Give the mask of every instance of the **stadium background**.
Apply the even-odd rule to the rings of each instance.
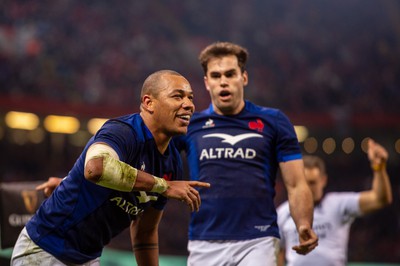
[[[197,111],[208,107],[209,97],[203,85],[201,69],[197,60],[198,53],[206,45],[215,41],[234,41],[248,48],[251,55],[248,66],[250,82],[245,92],[247,98],[258,104],[279,108],[288,114],[294,124],[307,129],[308,136],[301,143],[305,153],[321,155],[327,162],[329,176],[328,191],[361,190],[370,187],[371,173],[363,145],[365,137],[373,137],[389,150],[390,156],[388,167],[393,187],[394,199],[392,206],[356,221],[352,228],[349,246],[349,261],[369,263],[400,263],[399,163],[400,148],[400,3],[395,0],[304,0],[270,1],[260,0],[182,1],[174,0],[156,1],[58,0],[50,1],[2,0],[0,6],[0,182],[43,180],[52,175],[65,176],[91,134],[87,123],[93,118],[107,118],[138,111],[139,93],[144,78],[153,71],[166,68],[176,70],[188,78],[194,88]],[[189,211],[177,201],[168,204],[160,230],[160,251],[162,255],[185,260]],[[70,133],[57,133],[48,129],[46,120],[49,115],[73,116],[79,121],[76,130]],[[105,255],[105,265],[123,265],[121,253],[117,257],[122,261],[107,260],[107,254],[130,251],[129,237],[126,232],[110,244]],[[36,117],[37,125],[29,129],[19,129],[9,124],[10,111],[27,112]],[[285,189],[278,178],[276,204],[285,200]],[[3,250],[0,254],[5,261],[10,250]]]

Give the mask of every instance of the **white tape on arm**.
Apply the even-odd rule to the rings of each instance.
[[[86,154],[85,165],[86,167],[87,162],[92,159],[101,157],[103,160],[103,164],[102,175],[96,183],[101,186],[109,188],[120,191],[128,192],[132,191],[137,179],[138,170],[130,165],[119,160],[119,157],[115,150],[108,145],[103,143],[95,143],[89,147]],[[150,191],[155,192],[161,194],[165,192],[169,187],[165,179],[153,176],[154,180],[154,185]]]
[[[115,150],[110,146],[106,144],[102,143],[95,143],[91,145],[87,151],[84,165],[86,166],[87,162],[91,159],[95,157],[98,158],[100,154],[101,155],[104,154],[108,154],[112,157],[118,160],[119,160],[119,157]]]
[[[155,192],[161,194],[165,192],[168,188],[169,187],[165,179],[156,177],[157,176],[153,176],[155,182],[151,191],[151,192]]]
[[[137,170],[131,166],[125,163],[115,159],[107,154],[102,155],[103,159],[103,172],[101,178],[97,182],[97,184],[106,187],[120,191],[128,192],[132,191],[136,181],[137,177]]]
[[[109,146],[103,143],[96,143],[90,146],[86,154],[85,167],[89,160],[102,157],[103,163],[102,175],[96,183],[101,186],[109,188],[120,191],[128,192],[132,190],[135,184],[137,176],[137,170],[131,166],[119,160],[118,154]]]

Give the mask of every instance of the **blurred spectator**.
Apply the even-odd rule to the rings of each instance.
[[[222,1],[209,1],[198,3],[194,1],[178,1],[126,2],[60,0],[43,3],[21,0],[4,1],[0,21],[0,78],[2,95],[23,96],[35,95],[64,102],[131,106],[128,95],[131,87],[139,87],[140,80],[155,68],[166,67],[180,71],[196,80],[198,68],[194,56],[205,42],[219,40],[233,40],[246,46],[258,56],[250,59],[250,67],[255,74],[248,94],[263,104],[276,105],[288,112],[321,111],[329,112],[338,107],[347,106],[347,110],[355,113],[382,112],[397,112],[400,101],[400,85],[398,43],[393,8],[400,10],[396,1],[381,2],[372,0],[338,1],[271,1],[251,0],[246,2],[235,0],[228,5]],[[198,98],[199,104],[204,107],[208,101]],[[260,84],[269,84],[267,89]]]

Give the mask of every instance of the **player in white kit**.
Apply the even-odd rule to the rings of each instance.
[[[306,256],[299,256],[290,248],[293,244],[298,242],[297,235],[294,223],[290,216],[288,202],[285,202],[278,207],[278,225],[280,230],[281,240],[281,248],[278,265],[284,265],[285,261],[287,266],[308,265],[321,265],[328,266],[333,265],[338,266],[347,264],[347,250],[350,228],[355,218],[382,208],[391,203],[392,199],[391,186],[389,178],[386,169],[386,162],[388,158],[388,152],[381,146],[370,139],[368,143],[368,157],[370,161],[373,172],[373,180],[371,190],[359,192],[333,192],[323,195],[323,191],[327,183],[327,176],[324,162],[319,157],[313,156],[303,156],[306,178],[313,194],[314,204],[314,219],[313,228],[319,238],[319,245],[315,250]]]

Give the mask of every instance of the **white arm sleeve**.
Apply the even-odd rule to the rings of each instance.
[[[113,158],[117,160],[119,160],[119,156],[118,155],[114,149],[108,145],[104,143],[102,143],[98,142],[100,143],[95,143],[90,146],[87,151],[84,165],[86,166],[87,162],[91,159],[95,157],[97,157],[102,154],[107,154]]]

